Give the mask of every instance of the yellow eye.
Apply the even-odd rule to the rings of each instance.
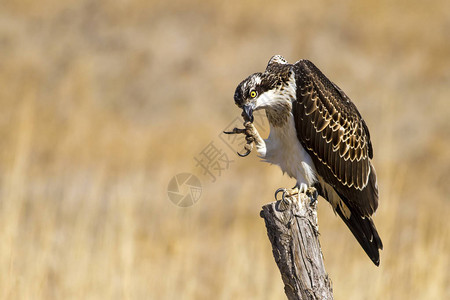
[[[255,98],[257,96],[257,92],[255,91],[251,91],[250,96],[251,98]]]

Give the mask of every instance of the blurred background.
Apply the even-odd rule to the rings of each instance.
[[[380,268],[376,268],[325,200],[319,199],[319,223],[326,268],[332,280],[336,299],[450,299],[450,225],[450,114],[450,2],[443,0],[421,1],[251,1],[96,1],[18,0],[0,2],[0,285],[0,299],[285,299],[281,277],[274,261],[263,220],[258,216],[262,205],[272,201],[274,191],[280,187],[291,187],[295,184],[275,166],[260,162],[255,153],[240,159],[219,134],[241,115],[232,98],[237,84],[251,73],[263,71],[272,54],[281,54],[291,63],[303,58],[311,60],[355,102],[371,130],[381,201],[374,219],[384,244]],[[201,196],[195,204],[184,209],[169,201],[168,184],[174,176],[185,171],[201,181]],[[218,159],[207,171],[196,160],[207,159],[213,148]],[[268,135],[263,119],[260,131]],[[189,193],[185,185],[179,193]]]

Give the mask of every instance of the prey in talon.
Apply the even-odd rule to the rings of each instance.
[[[264,72],[257,72],[244,79],[237,87],[234,94],[234,102],[242,111],[245,123],[243,129],[236,128],[227,134],[245,134],[247,142],[245,146],[246,153],[238,155],[245,156],[251,152],[254,143],[259,156],[265,161],[279,166],[283,172],[295,180],[295,189],[279,189],[276,194],[281,193],[282,203],[305,193],[313,187],[330,203],[333,209],[349,228],[355,237],[374,264],[378,266],[380,261],[379,251],[383,246],[371,216],[378,208],[378,189],[376,172],[372,164],[373,150],[368,127],[357,108],[344,91],[326,77],[312,62],[302,59],[293,64],[288,63],[282,56],[276,55],[271,58]],[[253,111],[264,110],[270,126],[270,133],[267,139],[263,140],[253,125]]]

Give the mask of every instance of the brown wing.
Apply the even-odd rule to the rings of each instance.
[[[364,216],[372,215],[378,204],[378,193],[375,170],[369,161],[373,154],[368,128],[356,107],[344,92],[324,76],[319,69],[307,60],[302,60],[293,65],[297,78],[297,99],[293,104],[293,112],[296,125],[297,135],[301,143],[309,153],[314,161],[318,174],[340,194],[349,200],[360,212]]]

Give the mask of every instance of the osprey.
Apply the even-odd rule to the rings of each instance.
[[[315,187],[319,194],[327,200],[349,228],[371,260],[378,266],[380,261],[379,250],[384,247],[371,217],[378,207],[378,190],[376,172],[371,162],[373,151],[368,128],[356,107],[345,93],[325,76],[313,63],[307,60],[302,60],[290,65],[282,56],[276,55],[271,58],[264,73],[256,73],[249,76],[237,86],[234,96],[234,101],[243,111],[245,129],[234,129],[232,133],[243,133],[247,135],[246,155],[250,153],[252,143],[254,142],[259,156],[267,162],[279,165],[283,172],[296,179],[296,186],[292,189],[279,189],[276,193],[283,191],[283,196],[305,192],[308,187]],[[263,140],[253,125],[253,111],[265,109],[270,126],[270,133],[267,139]]]

